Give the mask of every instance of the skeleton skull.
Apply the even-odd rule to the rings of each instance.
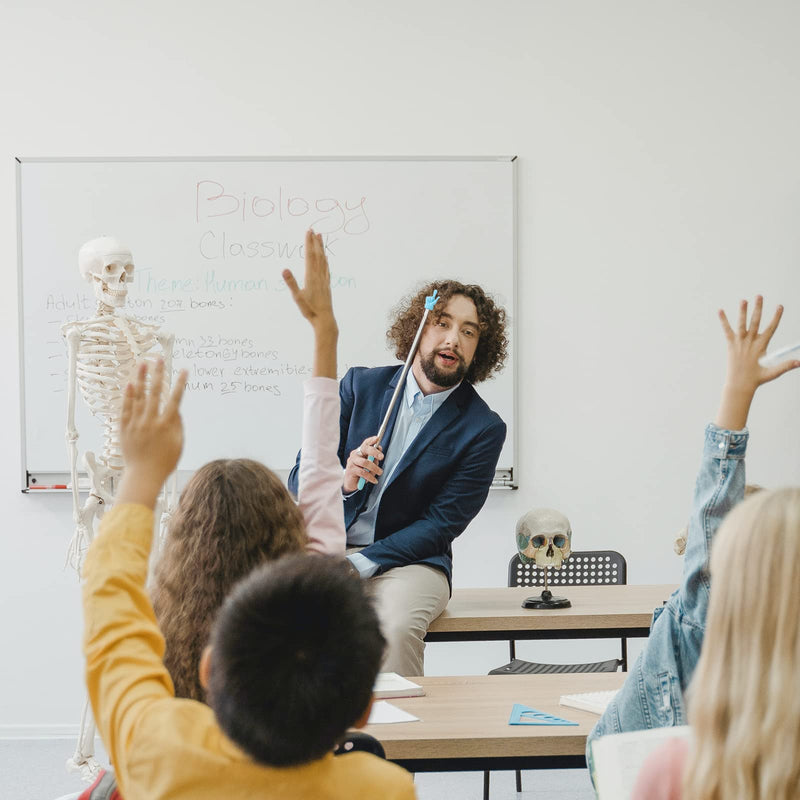
[[[564,515],[554,509],[540,508],[527,513],[517,522],[516,535],[518,552],[523,563],[535,562],[540,568],[550,567],[559,568],[571,552],[571,529],[569,521]]]
[[[129,284],[133,281],[134,266],[130,250],[113,237],[100,237],[85,243],[79,251],[79,267],[82,277],[89,283],[93,283],[94,293],[98,300],[108,306],[115,307],[124,306]]]

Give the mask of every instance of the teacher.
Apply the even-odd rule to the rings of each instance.
[[[376,435],[402,372],[402,365],[372,368],[351,367],[340,382],[341,403],[339,457],[344,468],[343,495],[348,559],[362,578],[370,580],[387,645],[383,669],[406,675],[423,675],[424,637],[430,623],[444,610],[451,592],[452,542],[477,514],[486,500],[506,434],[506,424],[478,395],[473,386],[501,370],[507,354],[506,313],[480,287],[449,280],[430,283],[398,306],[387,336],[401,362],[407,358],[423,315],[425,298],[437,290],[440,297],[422,332],[419,346],[379,448]],[[297,494],[298,464],[289,476],[289,489]],[[361,477],[367,482],[361,491],[357,487]]]

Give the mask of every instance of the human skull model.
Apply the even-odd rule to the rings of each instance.
[[[93,284],[94,292],[98,300],[108,306],[118,308],[124,306],[128,290],[128,285],[133,281],[134,266],[130,250],[113,237],[101,237],[89,241],[80,248],[79,255],[79,269],[84,280]]]
[[[553,509],[539,508],[529,512],[519,519],[516,529],[517,547],[522,563],[534,563],[541,568],[551,567],[560,568],[564,560],[570,555],[572,534],[569,520],[561,513]]]

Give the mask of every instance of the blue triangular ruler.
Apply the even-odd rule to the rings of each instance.
[[[579,724],[517,703],[513,707],[509,723],[511,725],[572,726],[576,726]]]

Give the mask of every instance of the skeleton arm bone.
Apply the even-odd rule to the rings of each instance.
[[[177,504],[177,473],[175,469],[164,483],[160,505],[156,510],[156,517],[159,521],[160,527],[160,542],[163,542],[171,516]],[[172,367],[175,337],[173,333],[159,332],[156,337],[163,353],[165,379],[164,396],[168,396],[172,383]]]
[[[79,435],[75,422],[75,406],[77,390],[77,357],[81,333],[76,325],[72,325],[65,329],[68,351],[68,416],[66,436],[68,447],[72,488],[74,533],[68,549],[67,561],[79,571],[83,553],[91,539],[94,518],[101,501],[91,494],[82,508],[80,502],[77,462],[78,458],[78,448],[77,443]]]
[[[77,443],[79,436],[75,423],[75,410],[77,375],[77,354],[80,338],[80,333],[76,326],[72,325],[66,330],[62,331],[66,337],[68,352],[68,414],[66,438],[70,460],[73,506],[73,522],[77,527],[80,523],[80,502],[78,486],[77,465],[78,450]]]
[[[171,371],[174,347],[175,335],[170,332],[159,332],[156,337],[159,344],[162,350],[164,360],[165,374],[165,380],[166,388],[170,388],[172,381],[172,375]]]

